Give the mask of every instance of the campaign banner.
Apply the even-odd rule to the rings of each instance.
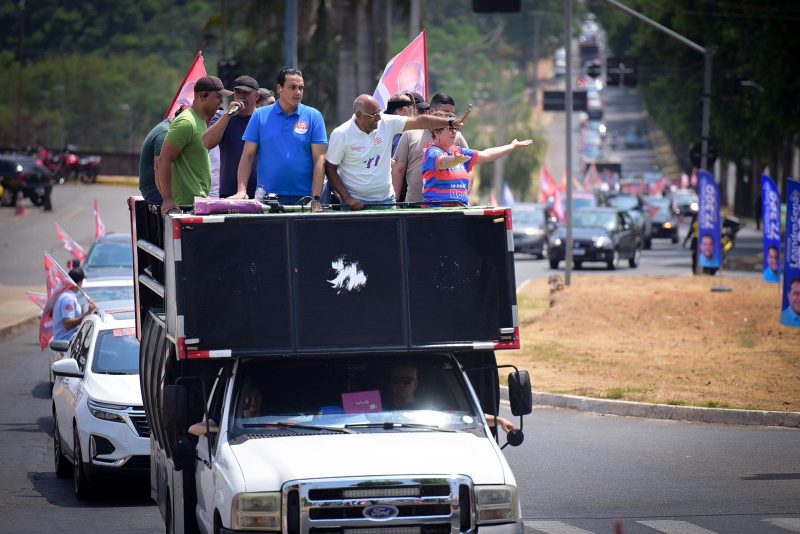
[[[421,94],[424,100],[428,101],[427,50],[426,33],[424,29],[410,44],[388,62],[373,95],[378,102],[381,109],[385,109],[391,95],[402,92],[413,92]]]
[[[68,274],[48,252],[44,250],[44,266],[47,294],[47,298],[42,310],[39,333],[40,350],[44,350],[47,347],[52,336],[53,309],[56,301],[63,291],[76,286]]]
[[[720,268],[722,261],[720,201],[720,193],[719,188],[713,176],[702,169],[699,173],[699,183],[698,187],[699,205],[698,223],[699,227],[699,240],[698,245],[699,263],[701,267]]]
[[[194,85],[197,80],[207,75],[201,50],[199,51],[171,103],[164,117],[165,118],[172,118],[180,105],[188,107],[192,105],[194,96]]]
[[[105,236],[106,232],[106,227],[100,216],[98,201],[95,199],[93,203],[93,211],[95,219],[96,226],[95,233],[95,238],[100,238]]]
[[[800,327],[800,181],[788,179],[787,184],[786,242],[783,269],[784,274],[783,281],[781,324],[789,326]]]
[[[781,278],[780,259],[781,243],[780,196],[776,184],[768,175],[764,174],[761,181],[762,191],[763,233],[763,244],[764,280],[773,283],[780,283]]]
[[[86,261],[87,254],[84,248],[78,243],[56,222],[54,222],[56,229],[58,239],[63,245],[66,250],[76,259],[82,263]]]
[[[539,202],[549,207],[560,222],[565,218],[563,207],[561,204],[561,193],[554,179],[545,166],[540,167],[540,179]]]

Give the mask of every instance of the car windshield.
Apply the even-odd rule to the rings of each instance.
[[[94,374],[116,374],[133,375],[138,374],[139,364],[139,344],[135,336],[135,327],[105,330],[99,333],[95,345],[94,357],[91,368]]]
[[[111,267],[133,267],[131,243],[123,241],[97,241],[91,249],[85,265],[90,268]]]
[[[675,193],[675,197],[678,204],[690,204],[698,201],[696,195],[691,193]]]
[[[651,199],[648,203],[656,210],[656,214],[662,216],[669,216],[671,209],[671,203],[669,199]]]
[[[625,196],[622,195],[618,196],[613,196],[608,199],[609,205],[621,209],[625,210],[629,210],[638,209],[639,204],[638,199],[634,196]]]
[[[94,302],[130,301],[134,299],[133,285],[130,286],[107,286],[85,287],[83,289]]]
[[[581,227],[599,228],[606,230],[614,230],[616,219],[616,214],[613,212],[598,211],[590,210],[582,210],[574,213],[574,226]]]
[[[383,432],[391,430],[440,431],[480,430],[480,417],[475,411],[462,376],[455,363],[448,356],[428,354],[424,357],[379,358],[372,356],[353,358],[328,358],[324,359],[252,361],[244,363],[237,376],[241,377],[234,390],[235,399],[228,427],[233,434],[290,433],[314,431],[353,432]]]
[[[513,224],[516,226],[524,226],[543,227],[545,223],[544,209],[540,206],[535,208],[527,209],[517,209],[513,210],[512,215]]]

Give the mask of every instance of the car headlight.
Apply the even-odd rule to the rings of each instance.
[[[244,493],[236,495],[233,500],[231,522],[233,530],[270,530],[279,531],[281,527],[281,494],[276,492],[268,493]]]
[[[699,210],[699,206],[697,202],[692,202],[690,205],[690,210],[696,212]]]
[[[116,411],[123,411],[128,407],[125,406],[103,403],[94,400],[90,398],[87,401],[87,407],[90,413],[95,417],[102,420],[114,422],[125,423],[125,420],[121,414]]]
[[[519,520],[519,506],[516,487],[505,485],[500,485],[496,486],[475,486],[477,520],[478,524],[502,523],[513,522]]]
[[[671,229],[672,227],[672,223],[669,221],[668,221],[664,223],[663,226],[666,229]]]
[[[562,240],[559,238],[555,238],[553,241],[553,245],[557,247],[562,245]]]
[[[529,236],[541,235],[543,233],[541,229],[535,228],[526,228],[524,231],[525,234]]]
[[[593,238],[593,240],[595,247],[600,248],[601,248],[609,244],[610,244],[610,240],[606,237],[602,236],[598,237]]]

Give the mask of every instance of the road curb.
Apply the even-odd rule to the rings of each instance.
[[[138,186],[139,182],[138,177],[126,176],[121,176],[99,175],[96,183],[104,185],[131,186]]]
[[[739,425],[778,426],[793,428],[800,428],[800,412],[784,412],[679,406],[594,398],[563,394],[556,394],[533,391],[533,400],[535,405],[563,408],[613,415],[657,419]],[[501,385],[501,398],[508,401],[508,388]]]
[[[0,325],[0,341],[6,339],[15,335],[24,329],[34,324],[39,321],[39,316],[38,313],[19,320],[17,322],[5,325]]]

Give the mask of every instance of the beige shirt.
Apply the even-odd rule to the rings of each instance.
[[[405,202],[421,202],[423,186],[422,181],[422,166],[425,150],[432,145],[433,141],[430,130],[416,129],[403,132],[393,159],[406,165],[406,176],[407,188]],[[458,132],[454,144],[463,148],[470,148],[460,132]]]

